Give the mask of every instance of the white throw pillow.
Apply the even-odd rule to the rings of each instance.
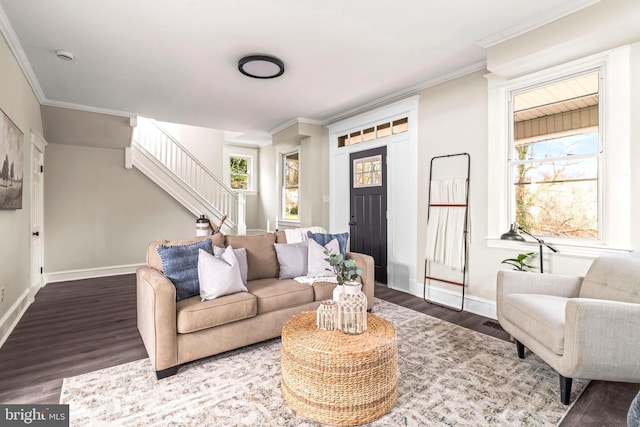
[[[248,264],[246,250],[245,248],[234,248],[233,251],[238,261],[239,266],[242,279],[244,285],[247,286]],[[219,257],[225,252],[226,248],[214,246],[213,251],[214,256]]]
[[[336,276],[329,262],[324,259],[328,257],[324,253],[325,249],[332,253],[336,254],[340,253],[339,243],[337,239],[332,240],[324,246],[321,245],[312,239],[308,239],[308,268],[307,277],[317,277]]]
[[[198,267],[198,273],[200,285],[200,294],[202,301],[214,299],[222,296],[240,292],[247,292],[247,288],[243,284],[238,261],[234,253],[233,249],[229,245],[220,257],[216,257],[203,250],[199,250]]]

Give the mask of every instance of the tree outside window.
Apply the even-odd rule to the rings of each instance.
[[[299,152],[294,152],[284,156],[283,167],[283,218],[288,219],[295,220],[299,219],[298,209],[299,207]]]
[[[230,167],[230,188],[237,190],[248,190],[250,181],[250,158],[244,157],[234,157],[229,157]]]

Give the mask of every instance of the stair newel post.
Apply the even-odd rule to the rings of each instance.
[[[247,232],[245,218],[246,196],[244,192],[237,192],[238,198],[237,215],[238,213],[237,222],[237,229],[238,235],[246,235],[246,230]]]

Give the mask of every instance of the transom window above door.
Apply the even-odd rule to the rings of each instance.
[[[375,156],[362,158],[354,160],[353,171],[354,176],[353,182],[354,188],[382,186],[382,176],[381,172],[382,168],[382,155],[377,155]]]
[[[383,122],[373,126],[355,131],[349,133],[338,137],[338,147],[343,147],[371,141],[389,136],[407,132],[409,128],[408,116],[397,119]]]

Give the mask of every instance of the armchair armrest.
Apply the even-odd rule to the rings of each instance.
[[[504,295],[516,293],[521,294],[537,294],[558,296],[569,298],[578,297],[583,279],[583,277],[573,276],[567,276],[551,274],[541,274],[511,270],[499,270],[497,277],[497,301]]]
[[[565,335],[564,354],[562,363],[567,377],[571,377],[633,382],[640,381],[640,327],[640,304],[614,301],[580,298],[573,298],[568,301],[565,311]]]
[[[155,370],[160,371],[176,365],[177,361],[176,297],[175,288],[171,281],[158,270],[148,267],[141,267],[136,271],[137,281],[136,289],[137,301],[137,323],[138,329]]]
[[[363,269],[363,273],[361,277],[362,281],[362,290],[367,297],[368,304],[367,309],[373,308],[375,283],[375,270],[374,261],[371,256],[364,254],[352,252],[347,252],[346,257],[355,261],[359,268]]]

